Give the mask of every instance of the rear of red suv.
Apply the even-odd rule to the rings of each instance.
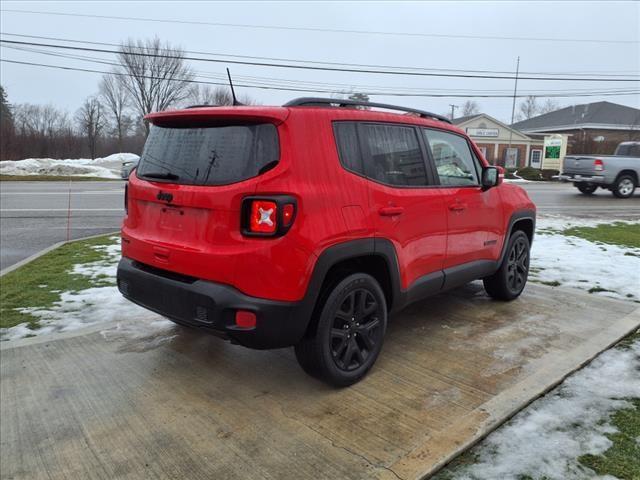
[[[526,282],[535,213],[526,193],[516,187],[501,186],[498,170],[476,157],[477,150],[465,135],[442,118],[424,111],[412,116],[341,107],[351,106],[349,101],[335,105],[333,100],[303,99],[285,107],[203,107],[148,115],[152,127],[137,169],[130,176],[125,199],[127,213],[122,228],[122,257],[118,270],[118,287],[125,297],[180,324],[217,334],[248,347],[263,349],[295,346],[296,356],[304,370],[335,385],[350,385],[366,375],[381,351],[388,313],[420,299],[481,277],[490,296],[507,300],[518,297]]]
[[[259,184],[270,177],[286,174],[291,159],[281,143],[287,141],[287,132],[281,128],[289,112],[283,108],[235,108],[201,108],[149,115],[152,126],[139,165],[130,177],[125,199],[127,213],[122,230],[122,258],[118,273],[118,287],[126,297],[179,323],[200,327],[225,336],[251,347],[262,348],[290,345],[303,334],[305,326],[296,321],[294,313],[302,291],[301,278],[306,278],[312,265],[310,252],[286,234],[296,222],[299,200],[297,193],[287,190],[259,190]]]

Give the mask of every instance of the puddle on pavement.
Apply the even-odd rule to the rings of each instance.
[[[181,327],[168,320],[156,315],[141,317],[119,321],[115,327],[100,332],[103,337],[106,341],[115,341],[121,344],[117,349],[118,352],[143,352],[157,348],[170,342],[179,335]]]

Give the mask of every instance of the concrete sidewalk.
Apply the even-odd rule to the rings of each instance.
[[[1,478],[56,478],[323,479],[416,479],[428,475],[585,362],[640,325],[640,312],[635,304],[572,291],[530,285],[520,300],[507,304],[488,300],[478,283],[412,306],[391,322],[383,351],[371,374],[359,384],[345,390],[335,390],[306,376],[298,367],[291,350],[253,351],[178,327],[143,330],[149,319],[128,320],[96,331],[43,341],[37,339],[2,345],[0,360],[1,384],[0,413],[1,452],[0,473]]]

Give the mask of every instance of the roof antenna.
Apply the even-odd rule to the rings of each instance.
[[[233,102],[232,106],[242,106],[243,104],[238,101],[236,97],[231,77],[230,73],[229,68],[226,68],[227,73],[231,90]]]

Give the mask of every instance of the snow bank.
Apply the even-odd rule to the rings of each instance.
[[[562,385],[518,414],[508,423],[491,434],[481,445],[471,452],[477,457],[474,464],[455,469],[444,478],[472,480],[494,479],[513,480],[525,478],[560,480],[607,478],[613,477],[598,477],[594,472],[578,463],[576,458],[585,454],[599,455],[611,447],[611,442],[604,434],[618,431],[609,422],[609,415],[617,410],[631,406],[624,398],[640,398],[640,341],[636,341],[630,348],[611,349],[602,354],[582,370],[569,377]]]
[[[0,162],[0,174],[7,175],[40,175],[63,176],[92,176],[106,178],[120,178],[120,170],[124,161],[131,161],[139,159],[139,156],[131,153],[119,153],[102,158],[98,158],[94,160],[88,159],[68,159],[32,158],[23,160],[11,161],[4,161]]]
[[[584,220],[568,220],[556,217],[542,218],[538,221],[538,230],[532,246],[530,280],[541,282],[560,282],[560,286],[592,291],[593,295],[599,295],[626,300],[640,300],[640,249],[591,242],[581,238],[554,233],[554,231],[575,226],[585,226],[590,227],[609,222]]]

